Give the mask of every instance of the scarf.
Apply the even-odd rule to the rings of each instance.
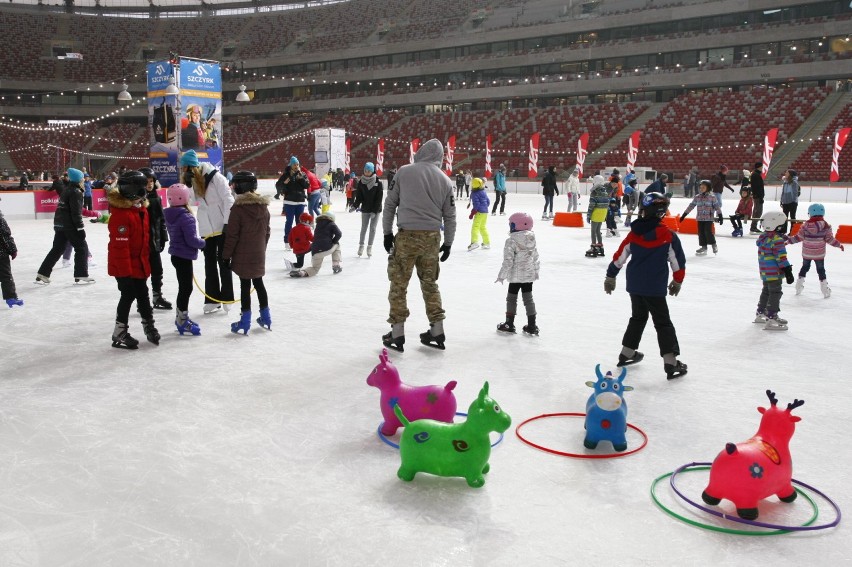
[[[359,181],[366,186],[368,190],[371,190],[376,184],[377,179],[375,175],[368,176],[362,175]]]

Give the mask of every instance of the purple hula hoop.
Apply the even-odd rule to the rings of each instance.
[[[807,489],[818,495],[830,504],[836,512],[836,519],[832,522],[827,524],[806,526],[786,526],[762,522],[754,520],[746,520],[734,515],[723,513],[706,507],[686,497],[675,485],[675,479],[676,475],[688,468],[696,466],[709,466],[713,464],[709,462],[695,462],[683,465],[675,470],[671,475],[670,480],[670,484],[675,493],[682,499],[694,507],[713,515],[724,519],[748,525],[772,529],[776,529],[790,531],[810,531],[830,528],[838,525],[841,518],[841,511],[837,504],[825,494],[812,486],[794,479],[790,479],[792,483]]]

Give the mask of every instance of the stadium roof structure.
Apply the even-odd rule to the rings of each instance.
[[[149,17],[152,11],[161,17],[194,17],[200,14],[209,15],[233,15],[262,12],[268,12],[317,7],[345,2],[350,0],[313,0],[303,1],[273,0],[10,0],[6,7],[18,5],[31,8],[36,6],[43,10],[58,11],[88,15]]]

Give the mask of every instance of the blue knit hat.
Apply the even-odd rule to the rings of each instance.
[[[84,175],[81,170],[73,168],[69,168],[67,171],[68,177],[70,182],[74,183],[78,183],[83,181]]]
[[[375,167],[373,163],[371,162],[366,162],[364,166],[364,169],[370,171],[370,172],[374,172],[375,171]]]
[[[200,164],[196,152],[193,150],[189,150],[183,154],[180,158],[180,166],[185,167],[196,167]]]
[[[296,156],[291,156],[289,163],[289,166],[299,165],[300,162]]]

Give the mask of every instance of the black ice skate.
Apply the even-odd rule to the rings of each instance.
[[[388,333],[382,336],[382,341],[385,347],[386,347],[399,352],[404,352],[405,336],[393,337],[392,332],[388,332]]]
[[[675,365],[668,364],[664,364],[664,369],[666,373],[668,381],[677,378],[678,378],[687,374],[687,365],[681,362],[682,361],[677,361]]]
[[[524,326],[523,327],[523,332],[528,335],[534,336],[538,336],[539,334],[539,328],[535,325],[526,325]]]
[[[112,337],[112,347],[130,350],[138,349],[139,342],[128,333],[128,324],[116,322]]]
[[[598,256],[597,247],[598,246],[592,245],[589,250],[586,251],[585,254],[586,257],[596,257]]]
[[[442,350],[445,350],[444,341],[445,343],[445,336],[443,330],[443,321],[438,321],[436,322],[430,323],[430,329],[419,335],[421,343],[426,346]]]
[[[635,364],[639,362],[644,359],[644,354],[636,350],[633,355],[629,357],[623,354],[619,354],[619,359],[616,367],[621,367],[630,365]]]
[[[170,302],[163,298],[162,294],[158,292],[154,292],[153,295],[154,300],[153,303],[153,308],[163,310],[172,310],[172,305]]]
[[[512,334],[516,333],[516,329],[513,323],[504,322],[497,325],[497,331],[507,333],[512,333]]]
[[[147,340],[155,345],[159,345],[160,335],[157,329],[155,328],[153,319],[148,320],[142,320],[143,328],[144,332],[146,336]]]

